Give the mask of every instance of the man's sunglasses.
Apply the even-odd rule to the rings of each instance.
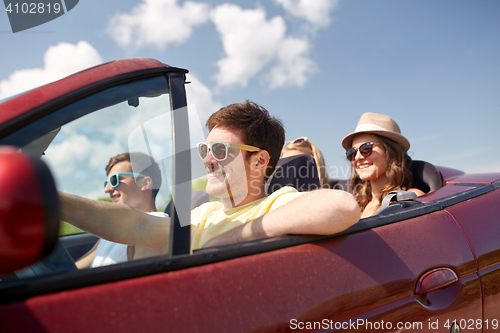
[[[203,159],[207,156],[210,150],[213,158],[218,161],[224,161],[228,156],[228,151],[230,147],[244,150],[252,152],[260,151],[261,149],[256,147],[242,144],[238,144],[223,142],[217,142],[209,143],[201,142],[197,144],[200,158]]]
[[[359,146],[359,148],[357,149],[352,147],[346,150],[346,154],[347,160],[351,161],[351,162],[355,160],[357,153],[358,149],[363,157],[368,157],[372,154],[373,150],[373,145],[378,143],[370,142],[366,142]]]
[[[108,178],[108,179],[104,181],[104,186],[105,188],[108,182],[113,188],[119,185],[120,180],[119,179],[120,176],[125,176],[138,178],[139,177],[146,177],[145,175],[138,173],[116,173],[112,175]]]

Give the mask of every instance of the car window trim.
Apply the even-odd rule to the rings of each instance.
[[[1,138],[0,139],[0,144],[5,145],[13,145],[18,147],[22,147],[51,131],[57,128],[67,124],[77,119],[107,107],[121,103],[127,100],[126,96],[130,96],[127,90],[131,88],[137,90],[135,95],[144,96],[153,86],[156,89],[165,89],[165,95],[168,91],[168,82],[164,75],[158,75],[145,78],[106,88],[93,94],[77,100],[51,112],[46,114],[35,121],[28,123],[23,127]]]
[[[189,72],[184,69],[178,68],[165,65],[165,67],[160,67],[141,70],[120,74],[91,84],[58,97],[31,110],[19,116],[0,125],[0,138],[3,138],[12,133],[33,122],[74,102],[87,97],[97,92],[133,81],[150,77],[169,74],[167,73],[182,73],[183,76]]]
[[[191,166],[191,150],[188,112],[187,111],[187,101],[185,87],[185,76],[181,73],[167,73],[169,91],[171,100],[172,116],[173,160],[173,169],[172,204],[171,209],[168,213],[172,221],[170,225],[168,257],[190,253],[190,239],[191,235],[190,228],[191,194],[191,185],[192,181],[191,168],[185,166]],[[181,226],[181,220],[185,222],[185,226]]]

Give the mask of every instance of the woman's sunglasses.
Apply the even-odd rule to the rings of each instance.
[[[308,142],[308,138],[306,137],[300,137],[292,141],[290,141],[286,144],[292,144],[299,145],[305,143],[303,142]]]
[[[228,155],[228,151],[230,147],[244,150],[252,152],[260,151],[261,149],[256,147],[242,144],[238,144],[223,142],[217,142],[209,143],[201,142],[197,144],[198,148],[198,152],[201,159],[204,159],[207,155],[210,150],[213,158],[218,161],[223,161],[227,159]]]
[[[350,162],[354,161],[357,154],[358,149],[363,157],[368,157],[372,154],[373,150],[373,145],[378,143],[370,142],[366,142],[359,146],[359,148],[357,149],[352,147],[346,150],[346,154],[347,160],[352,161]]]
[[[120,181],[119,177],[121,176],[136,177],[134,178],[142,177],[146,177],[145,175],[138,173],[116,173],[112,175],[108,178],[108,179],[104,181],[104,186],[105,188],[109,181],[109,183],[113,188],[119,185]]]

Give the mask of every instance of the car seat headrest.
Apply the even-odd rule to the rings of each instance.
[[[417,188],[427,193],[437,190],[443,186],[443,179],[439,170],[433,164],[423,161],[418,160],[414,160],[411,167],[414,182],[413,183],[412,188]]]
[[[273,173],[266,182],[265,187],[266,194],[269,195],[275,191],[285,186],[291,186],[295,188],[299,191],[308,191],[320,188],[320,185],[317,166],[313,156],[308,154],[301,154],[280,159]]]

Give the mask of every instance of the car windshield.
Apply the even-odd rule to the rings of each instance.
[[[24,152],[39,157],[48,165],[56,184],[57,190],[95,200],[111,201],[118,196],[112,187],[103,188],[103,183],[109,177],[106,168],[112,157],[125,153],[142,154],[155,161],[159,169],[161,181],[151,186],[153,191],[157,192],[155,209],[163,213],[171,198],[172,170],[172,109],[166,76],[157,76],[112,87],[67,105],[31,123],[1,139],[0,144],[17,146]],[[50,257],[43,261],[21,270],[9,277],[0,278],[4,282],[15,279],[77,269],[72,262],[76,262],[95,245],[97,237],[88,234],[68,223],[61,221],[60,236],[62,250],[68,253],[71,260],[51,261]],[[133,174],[147,173],[132,159],[129,165]],[[138,177],[128,177],[124,174],[116,179],[120,182],[140,181]],[[70,235],[81,232],[80,240]]]

